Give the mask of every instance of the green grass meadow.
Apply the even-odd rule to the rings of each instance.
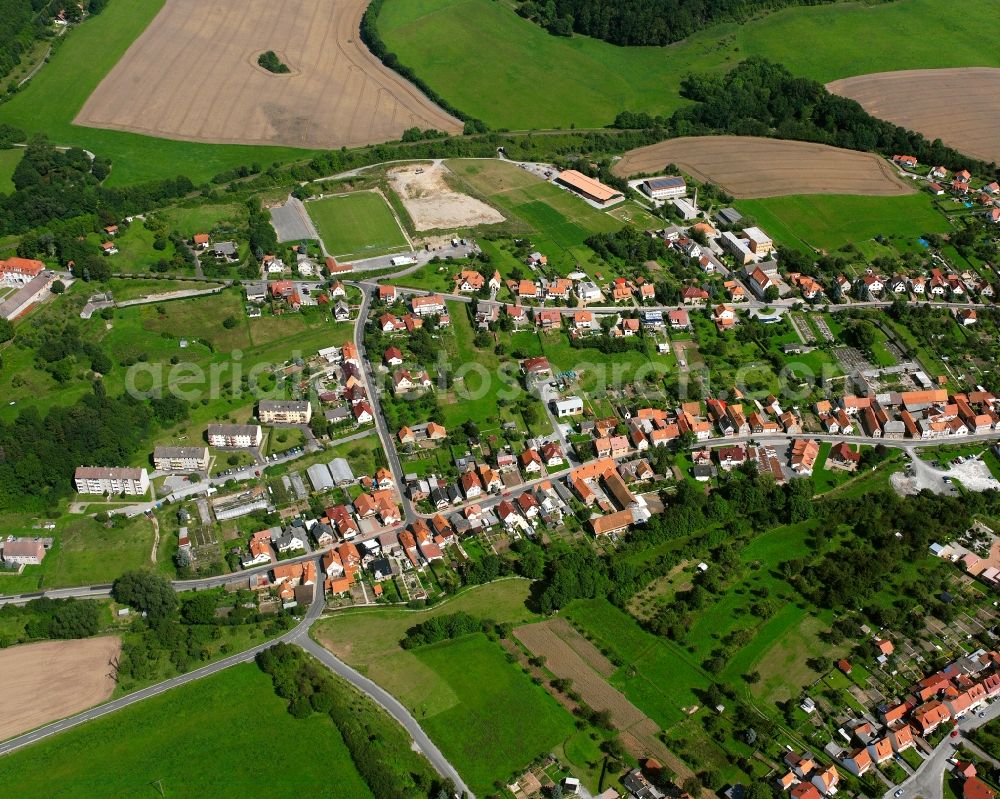
[[[390,207],[378,193],[365,191],[342,195],[331,196],[308,203],[306,207],[328,251],[336,257],[366,258],[409,248]]]
[[[846,244],[871,239],[878,235],[899,240],[902,247],[915,248],[917,238],[926,233],[943,233],[951,229],[946,217],[935,210],[928,194],[919,193],[897,197],[874,197],[847,195],[801,195],[737,201],[736,205],[743,214],[751,216],[780,244],[801,249],[834,250]]]
[[[0,194],[6,194],[14,191],[14,186],[12,180],[13,173],[21,159],[24,151],[22,148],[11,148],[13,149],[0,150]]]
[[[789,8],[744,24],[717,25],[669,47],[619,47],[583,36],[554,37],[532,22],[519,18],[508,4],[488,0],[388,0],[380,13],[377,25],[389,49],[453,105],[495,127],[515,129],[604,126],[621,110],[667,113],[684,104],[678,92],[682,76],[691,71],[725,71],[752,54],[782,62],[797,74],[824,81],[870,72],[933,67],[1000,66],[1000,49],[994,46],[1000,37],[1000,18],[991,0],[959,0],[946,4],[931,0],[904,0],[881,4],[849,3]],[[482,61],[482,42],[489,42],[489,60]],[[934,41],[948,44],[939,46],[927,40],[927,31],[935,31]]]
[[[204,796],[241,798],[258,792],[261,785],[280,786],[279,795],[306,793],[325,783],[339,796],[365,798],[373,795],[355,769],[346,746],[329,718],[317,714],[300,721],[288,714],[285,701],[275,695],[270,678],[252,664],[240,664],[218,674],[175,689],[12,754],[0,760],[0,780],[7,795],[23,799],[65,797],[111,797]]]
[[[73,120],[91,93],[162,8],[166,0],[112,0],[101,13],[68,32],[48,64],[13,98],[0,106],[0,121],[23,128],[30,133],[45,133],[55,144],[82,147],[112,160],[112,172],[107,181],[111,186],[186,175],[197,184],[223,171],[256,161],[268,166],[272,162],[308,158],[312,152],[294,148],[204,144],[161,139],[130,133],[75,126]]]
[[[314,627],[314,638],[389,691],[406,705],[478,795],[491,795],[494,780],[506,780],[540,754],[551,750],[574,734],[573,717],[516,665],[509,663],[500,645],[478,634],[413,650],[403,650],[398,643],[410,627],[431,617],[460,611],[514,625],[539,619],[524,606],[530,589],[527,580],[503,580],[468,590],[426,611],[393,609],[359,610],[325,618]]]
[[[508,662],[500,645],[479,633],[417,650],[415,655],[421,663],[445,680],[454,697],[453,706],[420,719],[421,724],[478,795],[489,795],[496,780],[511,777],[537,756],[546,754],[574,734],[574,721],[569,712],[517,667]]]

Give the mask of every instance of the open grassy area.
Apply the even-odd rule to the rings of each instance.
[[[407,243],[391,210],[383,198],[375,192],[365,191],[333,196],[310,202],[306,206],[328,251],[338,257],[365,258],[407,248]]]
[[[276,161],[309,158],[311,151],[291,148],[204,144],[160,139],[135,134],[80,127],[71,123],[92,91],[159,12],[166,0],[114,0],[100,13],[68,32],[52,58],[30,82],[9,101],[0,106],[0,120],[33,133],[45,133],[55,144],[79,146],[112,159],[113,167],[107,185],[122,185],[184,174],[197,184],[219,173],[240,165],[258,162],[266,166]]]
[[[287,713],[286,702],[275,694],[270,679],[253,664],[242,664],[156,697],[5,757],[0,764],[0,777],[8,793],[19,797],[100,796],[196,796],[243,797],[255,792],[261,784],[279,785],[289,793],[306,792],[321,782],[336,785],[338,796],[367,797],[373,796],[354,767],[344,742],[329,718],[318,714],[299,721]]]
[[[605,599],[576,601],[566,609],[565,614],[573,623],[583,629],[602,650],[612,652],[618,661],[625,664],[612,675],[610,682],[662,727],[670,727],[685,716],[683,708],[698,704],[694,691],[708,686],[710,680],[684,650],[643,630],[634,619]]]
[[[417,661],[444,679],[454,697],[450,707],[420,718],[421,724],[478,795],[489,795],[494,781],[512,776],[538,755],[546,754],[574,733],[573,717],[540,686],[535,685],[525,673],[507,661],[500,645],[479,633],[415,650]]]
[[[736,201],[741,213],[753,217],[778,243],[798,248],[832,250],[849,243],[873,238],[878,235],[907,242],[912,246],[922,234],[948,231],[950,226],[946,218],[934,209],[928,194],[919,193],[898,197],[867,197],[848,195],[803,195]]]
[[[152,524],[144,515],[117,522],[122,526],[107,527],[93,520],[92,515],[66,514],[55,520],[56,530],[33,529],[33,519],[15,513],[1,518],[4,534],[54,537],[55,541],[40,566],[27,566],[20,576],[6,575],[0,578],[0,593],[14,593],[45,588],[75,586],[110,582],[129,569],[159,566],[172,575],[172,563],[152,564],[150,558],[154,535]],[[80,496],[81,501],[93,501],[92,514],[105,499],[100,496]]]
[[[930,0],[907,0],[879,5],[837,3],[827,6],[793,7],[744,24],[717,25],[669,47],[620,47],[578,35],[568,38],[554,37],[535,24],[517,16],[509,5],[485,0],[393,0],[384,4],[377,25],[389,49],[451,103],[494,126],[515,129],[606,125],[621,110],[668,112],[682,105],[678,85],[685,74],[692,71],[724,71],[750,55],[762,55],[785,64],[797,74],[825,81],[874,71],[970,65],[1000,66],[998,50],[981,47],[983,40],[996,40],[1000,22],[989,0],[960,0],[946,5]],[[926,30],[946,31],[949,47],[928,47],[923,40]],[[482,41],[489,41],[489,68],[470,70],[467,65],[480,62]]]
[[[315,639],[391,692],[407,705],[478,795],[489,794],[494,780],[507,778],[537,755],[551,749],[573,733],[572,717],[516,666],[508,663],[499,645],[478,634],[416,650],[403,650],[398,643],[410,627],[433,616],[463,611],[478,617],[517,624],[537,619],[524,605],[530,587],[525,580],[503,580],[466,591],[426,612],[395,609],[361,610],[343,613],[322,620],[313,628]]]
[[[20,148],[12,148],[14,149],[0,150],[0,194],[6,194],[14,191],[14,186],[12,181],[12,177],[15,169],[22,158],[24,150]]]

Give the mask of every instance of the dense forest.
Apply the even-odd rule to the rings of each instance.
[[[534,21],[556,35],[569,36],[574,32],[605,40],[617,45],[664,45],[679,41],[701,29],[718,22],[743,21],[763,11],[771,11],[789,6],[826,4],[837,0],[544,0],[524,0],[517,8],[517,14]]]
[[[725,74],[698,74],[685,76],[681,85],[681,95],[695,103],[678,110],[668,118],[626,112],[618,115],[615,124],[619,128],[661,129],[661,138],[714,134],[773,137],[821,143],[854,150],[915,155],[921,163],[943,165],[952,170],[966,168],[982,175],[995,172],[997,166],[972,159],[945,145],[939,140],[929,141],[921,134],[873,117],[855,101],[829,93],[820,82],[795,76],[783,66],[763,58],[752,57]]]

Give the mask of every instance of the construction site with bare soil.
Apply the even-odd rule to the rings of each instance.
[[[195,0],[167,0],[163,9],[96,88],[73,121],[78,125],[127,131],[159,137],[202,142],[323,148],[354,147],[400,139],[404,129],[415,127],[460,134],[463,125],[424,96],[415,86],[382,65],[361,41],[358,27],[369,0],[261,0],[202,2]],[[271,50],[288,69],[288,73],[272,73],[258,64],[258,57]]]
[[[391,187],[400,198],[417,231],[458,229],[504,222],[506,218],[491,206],[471,196],[457,192],[448,185],[447,177],[452,173],[442,162],[409,165],[389,170],[388,177]]]
[[[673,164],[700,181],[715,183],[737,198],[743,199],[806,194],[846,194],[876,196],[897,196],[911,193],[914,189],[899,176],[896,169],[877,155],[805,142],[754,137],[724,136],[702,136],[677,138],[629,151],[614,165],[613,172],[622,177],[662,173],[666,165]]]
[[[1000,163],[1000,141],[996,133],[1000,123],[1000,69],[977,67],[969,68],[910,70],[867,74],[830,82],[826,87],[829,92],[856,100],[871,115],[921,133],[930,140],[937,139],[965,154],[989,162]]]

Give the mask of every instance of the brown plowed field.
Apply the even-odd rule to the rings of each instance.
[[[1000,137],[996,134],[1000,124],[1000,68],[952,68],[874,73],[838,80],[827,84],[828,91],[856,100],[872,115],[924,134],[930,140],[937,138],[965,154],[989,162],[1000,162]]]
[[[662,173],[666,164],[673,163],[698,180],[714,182],[739,199],[801,194],[847,194],[881,196],[903,195],[913,191],[890,164],[875,155],[804,142],[753,137],[706,136],[677,138],[629,151],[613,166],[613,172],[623,178],[638,174]]]
[[[383,66],[360,41],[359,24],[369,0],[167,0],[165,7],[89,97],[75,120],[76,124],[129,131],[161,137],[202,142],[282,145],[316,148],[356,146],[398,139],[405,129],[413,126],[460,133],[462,124],[435,105],[407,81]],[[266,50],[274,50],[292,72],[284,75],[271,74],[257,65],[257,57]]]
[[[0,722],[0,741],[94,706],[110,697],[115,685],[111,663],[119,657],[120,641],[117,637],[101,637],[79,640],[51,641],[22,645],[0,650],[0,672],[3,676],[5,696]]]

